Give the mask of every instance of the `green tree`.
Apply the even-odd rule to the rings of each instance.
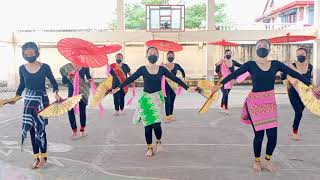
[[[145,5],[146,4],[154,4],[152,5],[161,4],[168,4],[169,2],[169,0],[141,0],[141,4]]]
[[[137,30],[146,29],[146,25],[145,20],[146,17],[145,4],[167,4],[168,2],[168,0],[141,0],[141,2],[137,4],[126,4],[125,7],[125,28],[130,30],[135,29]]]
[[[146,16],[145,8],[144,4],[168,4],[170,0],[141,0],[140,3],[134,4],[125,4],[125,28],[129,30],[141,30],[146,29],[146,24],[145,20]],[[186,7],[185,28],[192,29],[196,28],[200,28],[202,24],[206,21],[206,7],[207,7],[206,3],[202,3],[200,4],[195,4],[191,6]],[[225,23],[229,21],[229,20],[225,11],[226,4],[222,3],[218,3],[220,4],[216,4],[216,8],[215,19],[216,23]],[[116,20],[113,20],[109,25],[112,29],[116,29],[116,24],[117,26]]]
[[[145,19],[146,15],[145,9],[141,4],[137,4],[129,5],[131,4],[126,4],[125,9],[125,28],[130,30],[131,29],[145,29],[146,27]]]
[[[228,23],[230,20],[225,11],[226,5],[227,4],[221,3],[220,4],[216,4],[215,20],[216,23]]]
[[[201,3],[203,4],[197,4],[190,6],[186,8],[186,14],[185,27],[190,29],[199,28],[202,24],[202,23],[206,21],[206,7],[207,7],[206,3]],[[226,6],[226,4],[222,3],[218,4],[216,4],[215,23],[225,23],[229,21],[228,17],[224,10]]]
[[[206,4],[204,3],[202,4],[197,4],[190,6],[186,8],[185,26],[185,28],[191,29],[195,28],[199,28],[202,22],[206,20]]]

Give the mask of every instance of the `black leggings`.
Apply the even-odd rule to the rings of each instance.
[[[267,135],[268,140],[266,150],[266,155],[271,156],[272,156],[273,153],[275,149],[277,142],[277,127],[275,127],[270,129],[257,131],[256,130],[255,135],[253,145],[255,157],[258,158],[261,156],[261,152],[262,144],[264,136],[265,130]]]
[[[172,115],[173,113],[174,108],[174,104],[176,96],[175,92],[173,91],[171,87],[166,86],[166,93],[167,97],[165,97],[165,106],[166,116]]]
[[[262,145],[265,131],[266,131],[267,136],[268,140],[266,150],[266,158],[270,159],[274,151],[277,144],[277,127],[271,128],[266,130],[255,131],[254,127],[252,124],[255,133],[254,141],[253,142],[253,146],[255,158],[260,158],[261,154]],[[249,113],[248,110],[247,111],[249,115],[249,119],[251,122],[252,123],[252,121]]]
[[[114,97],[114,106],[116,111],[122,110],[121,111],[124,109],[125,93],[123,89],[120,89],[119,92],[118,92],[113,95]]]
[[[156,140],[161,140],[162,135],[161,122],[153,124],[146,126],[145,127],[145,138],[148,145],[152,144],[152,130],[154,130],[156,138],[158,139]]]
[[[39,148],[41,152],[42,153],[46,153],[47,151],[47,143],[46,132],[44,132],[44,147],[41,146],[41,142],[35,138],[35,130],[33,126],[30,131],[31,142],[32,144],[33,152],[34,154],[38,154],[39,152]]]
[[[80,119],[81,128],[80,131],[83,132],[86,126],[86,106],[88,105],[81,100],[79,103]],[[68,113],[70,125],[73,131],[76,132],[77,130],[77,126],[75,114],[74,109],[71,109]]]
[[[299,127],[300,122],[302,118],[303,112],[305,107],[300,98],[298,94],[295,90],[290,90],[288,94],[289,95],[289,99],[293,108],[295,112],[295,117],[293,122],[293,126],[292,127],[294,132],[297,132]]]
[[[225,109],[228,109],[228,94],[229,94],[231,89],[224,89],[224,88],[222,85],[221,90],[223,95],[221,101],[221,107],[225,107]]]

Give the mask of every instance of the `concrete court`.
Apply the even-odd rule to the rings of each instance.
[[[280,179],[293,179],[316,180],[320,179],[320,119],[306,110],[301,124],[302,141],[296,142],[291,140],[288,135],[291,131],[291,125],[294,114],[286,94],[281,93],[277,94],[277,101],[279,106],[280,124],[278,131],[278,145],[273,157],[275,166],[280,169],[273,174],[265,170],[261,173],[257,174],[252,171],[253,155],[252,144],[253,132],[250,126],[243,125],[239,123],[240,108],[251,87],[247,86],[236,86],[230,93],[230,105],[231,111],[230,116],[220,112],[218,108],[218,103],[215,103],[209,113],[204,115],[198,115],[197,111],[204,99],[199,95],[186,92],[176,100],[175,122],[168,124],[163,124],[163,139],[164,151],[150,159],[145,158],[146,148],[143,127],[132,124],[133,106],[128,108],[125,115],[117,117],[112,116],[113,110],[111,95],[104,102],[107,109],[105,117],[100,119],[96,109],[88,109],[88,137],[74,141],[70,141],[71,131],[66,115],[56,118],[51,118],[47,127],[47,134],[49,145],[49,163],[46,168],[32,171],[29,167],[33,160],[29,138],[24,152],[20,152],[19,146],[22,108],[22,100],[15,106],[6,106],[0,109],[0,180],[58,179],[78,180],[97,179],[172,179],[181,180],[186,179],[195,180],[218,179],[226,180],[230,179],[245,180],[257,179],[261,180]],[[283,86],[276,85],[278,93],[284,91]],[[9,96],[14,93],[3,93],[1,98]],[[262,153],[264,156],[265,148],[264,144]],[[63,90],[63,95],[67,94]]]

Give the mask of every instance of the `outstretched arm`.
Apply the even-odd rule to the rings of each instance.
[[[175,76],[173,73],[169,72],[170,71],[165,68],[162,68],[164,72],[164,75],[181,86],[182,87],[187,90],[188,88],[189,90],[189,86],[185,84],[182,80]]]
[[[224,84],[225,84],[232,80],[233,79],[234,79],[248,71],[249,67],[248,61],[247,63],[243,64],[242,66],[232,73],[230,74],[226,77],[219,83]]]
[[[128,85],[133,82],[137,79],[142,75],[142,68],[141,66],[138,70],[129,77],[121,84],[120,83],[119,88],[122,88]]]
[[[281,72],[289,75],[299,80],[305,84],[309,86],[310,84],[311,86],[311,82],[305,77],[296,71],[290,68],[284,64],[278,61],[277,63],[279,67],[279,71],[281,71]]]

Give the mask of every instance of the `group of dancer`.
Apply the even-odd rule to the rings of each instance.
[[[307,50],[303,48],[297,49],[297,61],[289,67],[277,60],[270,61],[268,57],[271,45],[269,41],[264,38],[256,42],[256,52],[258,57],[255,61],[251,61],[241,64],[232,59],[232,54],[231,50],[226,50],[224,56],[216,65],[216,71],[221,79],[211,90],[214,94],[220,87],[222,92],[221,108],[228,112],[228,98],[232,85],[228,84],[244,73],[249,73],[252,80],[252,90],[247,97],[242,110],[241,121],[252,126],[255,136],[253,143],[255,161],[254,166],[255,171],[261,171],[261,151],[264,134],[266,132],[268,139],[265,157],[267,163],[267,167],[270,171],[274,170],[271,159],[272,155],[277,143],[277,130],[278,124],[277,119],[278,115],[274,89],[275,80],[277,72],[282,72],[282,80],[289,76],[297,79],[307,85],[311,85],[312,66],[306,61]],[[137,100],[137,107],[133,119],[134,124],[143,124],[147,146],[146,156],[151,157],[154,153],[152,142],[153,130],[156,137],[156,152],[161,151],[161,140],[162,134],[161,121],[171,122],[173,118],[174,103],[176,96],[176,90],[171,86],[173,82],[191,93],[197,92],[197,87],[190,87],[182,80],[175,75],[180,70],[184,79],[186,74],[179,64],[173,62],[175,57],[174,52],[167,52],[167,65],[157,65],[159,54],[158,49],[150,46],[146,51],[146,57],[148,64],[139,68],[132,74],[129,66],[123,62],[123,55],[119,53],[115,57],[117,62],[112,64],[110,73],[113,77],[112,92],[114,99],[115,115],[123,114],[125,96],[128,91],[128,85],[135,82],[142,75],[144,83],[142,96]],[[29,62],[19,67],[20,83],[15,96],[21,96],[23,91],[26,90],[25,96],[22,129],[22,145],[29,130],[34,154],[34,162],[31,168],[41,168],[47,163],[47,141],[45,128],[49,120],[37,114],[49,104],[45,83],[47,77],[50,81],[57,101],[62,101],[57,83],[51,71],[50,66],[37,60],[40,54],[39,49],[35,43],[29,42],[22,45],[22,54],[24,59]],[[86,112],[90,91],[89,82],[93,81],[89,68],[79,66],[73,63],[69,63],[60,68],[63,83],[68,86],[68,97],[74,96],[74,79],[77,72],[80,77],[79,86],[82,98],[79,104],[80,114],[80,136],[78,132],[74,109],[69,111],[68,115],[72,132],[72,140],[81,136],[86,136]],[[293,136],[295,140],[299,140],[298,129],[304,107],[298,94],[292,86],[288,86],[289,98],[295,112],[293,127]],[[165,76],[165,86],[162,85]],[[236,71],[235,66],[239,67]]]

